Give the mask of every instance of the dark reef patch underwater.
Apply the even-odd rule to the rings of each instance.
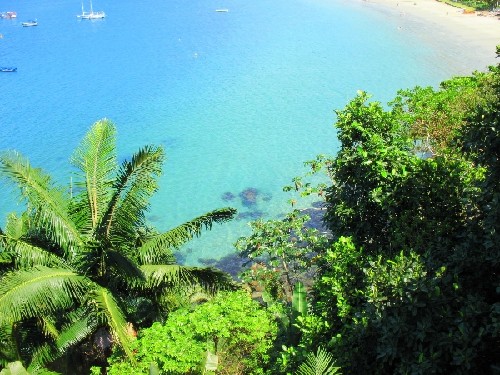
[[[272,198],[272,194],[264,193],[258,189],[254,187],[249,187],[236,194],[229,191],[225,192],[221,195],[221,199],[226,202],[232,202],[239,196],[241,203],[244,207],[251,208],[258,204],[258,201],[261,200],[264,202],[269,202]]]
[[[234,200],[236,196],[232,193],[230,192],[226,192],[222,194],[221,199],[226,202]]]

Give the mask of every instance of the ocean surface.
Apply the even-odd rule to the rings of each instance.
[[[0,19],[0,66],[17,66],[17,73],[0,73],[0,150],[15,149],[26,155],[34,166],[42,167],[61,184],[69,186],[71,171],[69,158],[80,140],[95,121],[107,117],[117,125],[119,159],[130,158],[133,152],[147,144],[164,145],[167,157],[159,190],[153,199],[148,218],[159,230],[167,230],[213,209],[229,206],[238,209],[239,217],[232,222],[215,227],[181,250],[182,261],[191,265],[205,264],[234,252],[233,244],[238,237],[250,234],[248,222],[257,218],[279,218],[290,209],[289,194],[282,192],[282,187],[305,171],[303,163],[321,153],[334,154],[338,147],[334,127],[336,109],[342,109],[360,88],[371,93],[374,99],[384,103],[393,98],[398,89],[429,85],[435,86],[452,75],[469,73],[485,66],[465,66],[455,57],[457,51],[443,49],[436,41],[423,38],[421,32],[402,32],[399,19],[366,7],[363,2],[336,0],[192,0],[188,1],[94,0],[93,11],[104,10],[108,16],[102,20],[79,20],[82,3],[68,0],[3,0],[0,11],[17,11],[18,19]],[[0,217],[19,208],[13,195],[0,185]],[[37,18],[38,27],[22,27],[21,22]],[[245,194],[255,196],[255,201],[244,200]],[[215,12],[220,8],[227,8],[229,12]]]

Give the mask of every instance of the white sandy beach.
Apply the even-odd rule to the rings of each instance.
[[[467,74],[474,70],[486,70],[488,65],[495,65],[500,62],[500,58],[496,58],[495,48],[500,42],[500,17],[491,13],[487,15],[479,13],[465,14],[463,10],[434,0],[359,0],[362,5],[375,11],[382,12],[397,24],[397,32],[413,34],[412,37],[417,36],[439,49],[443,49],[443,60],[456,65],[457,74]]]

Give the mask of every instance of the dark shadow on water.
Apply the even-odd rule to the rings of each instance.
[[[264,216],[264,212],[259,210],[253,210],[251,211],[239,212],[237,216],[236,215],[236,220],[256,220],[261,218]]]
[[[165,138],[160,141],[162,145],[168,148],[173,148],[177,147],[178,141],[178,139],[173,137],[169,137],[171,138]]]
[[[227,191],[221,194],[221,199],[226,202],[234,201],[238,197],[239,197],[243,206],[249,208],[253,208],[257,205],[259,200],[263,202],[269,202],[272,198],[272,194],[268,193],[263,193],[258,189],[254,187],[248,187],[236,195],[233,192]]]
[[[225,272],[232,276],[235,281],[239,282],[241,281],[238,276],[248,265],[252,260],[246,257],[241,257],[234,249],[234,253],[229,254],[219,259],[213,258],[198,258],[198,262],[203,266],[208,267],[213,267]],[[306,227],[317,229],[322,233],[328,235],[328,231],[323,224],[323,217],[326,210],[322,201],[312,203],[311,207],[300,211],[303,213],[308,215],[312,219],[306,223]],[[249,210],[251,211],[240,212],[237,218],[239,220],[247,219],[256,220],[262,217],[264,213],[258,210]],[[182,253],[176,252],[175,255],[179,264],[185,264],[186,255],[193,252],[193,248],[186,248]],[[305,274],[305,278],[308,279],[310,275]],[[285,214],[280,217],[284,218]]]
[[[263,193],[262,198],[263,201],[267,202],[271,200],[272,198],[272,194],[268,193]]]
[[[198,258],[198,260],[203,266],[210,267],[215,267],[215,266],[217,263],[217,259],[213,258]]]
[[[324,209],[326,204],[324,201],[316,201],[311,204],[312,209],[313,208],[322,209]]]
[[[311,207],[301,210],[301,213],[308,215],[310,219],[306,224],[306,227],[316,229],[323,234],[328,235],[329,231],[324,224],[323,219],[326,209],[324,201],[318,201],[313,203],[312,203]]]
[[[186,255],[183,253],[179,252],[175,252],[174,255],[176,262],[176,263],[181,264],[185,264],[186,260]]]
[[[233,193],[229,192],[226,192],[222,194],[221,199],[226,202],[231,201],[233,201],[236,197]]]
[[[151,215],[146,217],[149,222],[156,223],[160,222],[162,218],[160,217],[162,216],[155,215]]]
[[[240,257],[235,251],[235,253],[227,255],[218,260],[211,258],[199,258],[198,261],[206,266],[214,267],[227,273],[231,275],[235,281],[242,281],[238,278],[238,274],[243,270],[243,265],[247,263],[250,259]]]

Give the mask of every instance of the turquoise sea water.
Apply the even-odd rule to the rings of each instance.
[[[375,99],[385,102],[393,97],[397,89],[417,85],[435,85],[464,68],[442,61],[450,55],[413,34],[398,32],[399,19],[372,10],[361,2],[334,0],[200,0],[182,1],[94,0],[94,10],[105,10],[107,19],[91,21],[76,19],[82,3],[68,0],[3,0],[0,11],[17,10],[18,20],[0,19],[0,66],[17,66],[18,73],[0,73],[0,149],[17,149],[30,158],[32,164],[43,167],[61,183],[69,184],[69,156],[92,123],[106,116],[117,124],[119,156],[125,158],[144,144],[161,144],[166,148],[167,159],[159,191],[153,199],[149,219],[162,231],[216,208],[231,205],[239,210],[240,218],[206,233],[183,250],[187,264],[199,264],[201,258],[218,258],[232,252],[232,245],[239,236],[249,234],[248,221],[255,217],[276,218],[289,209],[288,195],[280,189],[304,171],[302,163],[320,153],[334,153],[338,145],[332,125],[335,120],[333,109],[341,109],[359,88],[374,93]],[[256,204],[247,206],[238,195],[248,187],[258,192]],[[10,195],[2,188],[0,216],[15,208]],[[38,27],[23,28],[20,23],[35,18],[40,22]],[[233,200],[223,200],[225,193],[235,195]],[[214,12],[218,8],[229,8],[227,13]]]

